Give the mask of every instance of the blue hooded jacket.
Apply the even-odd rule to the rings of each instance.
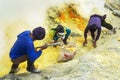
[[[24,55],[27,55],[29,60],[32,62],[33,62],[41,55],[42,51],[41,50],[37,51],[34,49],[34,46],[32,38],[30,36],[31,32],[29,31],[25,31],[23,32],[16,37],[18,38],[11,49],[10,53],[10,57],[11,59],[15,59]]]

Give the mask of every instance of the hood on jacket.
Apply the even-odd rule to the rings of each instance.
[[[21,33],[16,37],[19,38],[24,37],[31,34],[31,32],[29,31],[25,31]]]

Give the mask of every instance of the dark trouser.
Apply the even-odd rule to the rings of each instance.
[[[102,26],[108,29],[108,30],[112,30],[113,28],[113,26],[109,23],[104,22],[106,21],[102,21]]]
[[[15,73],[19,70],[18,69],[19,64],[27,60],[27,69],[26,67],[27,71],[34,73],[38,73],[41,72],[34,67],[34,62],[32,62],[29,60],[27,55],[23,55],[25,56],[22,56],[16,59],[12,59],[11,61],[13,62],[10,73]]]
[[[95,32],[97,29],[96,25],[91,25],[90,28],[91,36],[94,41],[95,36]]]
[[[25,56],[22,56],[16,59],[13,59],[11,60],[13,64],[12,65],[11,70],[14,70],[18,68],[19,64],[26,61],[27,59],[28,61],[28,59],[27,55],[23,55]]]
[[[91,32],[91,36],[94,41],[95,36],[94,32]]]

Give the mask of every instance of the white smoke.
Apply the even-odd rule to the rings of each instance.
[[[78,10],[82,17],[83,16],[85,18],[89,18],[90,15],[95,14],[102,14],[100,15],[105,14],[105,11],[104,6],[105,0],[98,0],[100,1],[96,0],[80,0],[79,3],[79,9]]]
[[[43,22],[46,14],[46,9],[47,11],[48,7],[58,5],[59,3],[59,5],[63,3],[70,1],[68,0],[0,0],[0,17],[2,18],[2,22],[4,19],[4,21],[11,20],[9,21],[14,20],[17,18],[23,18],[29,21],[28,22],[30,21],[31,24],[35,22],[37,23],[38,22],[40,26],[42,24],[43,26]]]
[[[27,18],[28,22],[30,21],[30,23],[35,23],[36,21],[37,25],[39,22],[39,25],[43,25],[43,23],[46,13],[46,9],[47,11],[48,7],[62,4],[63,3],[77,3],[78,5],[78,10],[79,10],[81,15],[85,17],[90,15],[94,13],[100,13],[104,12],[104,5],[105,1],[103,0],[98,0],[100,1],[96,0],[70,0],[72,1],[68,0],[0,0],[0,18],[1,16],[2,20],[6,21],[7,20],[13,20],[19,17],[19,18],[22,17]]]
[[[7,36],[5,34],[4,29],[7,29],[5,25],[8,23],[6,22],[14,21],[18,19],[22,19],[27,22],[27,25],[28,23],[30,27],[28,28],[33,29],[35,27],[40,26],[44,26],[44,21],[46,17],[46,13],[47,9],[51,6],[55,6],[62,5],[64,3],[76,3],[78,6],[79,13],[84,17],[88,17],[95,12],[101,13],[101,12],[105,10],[103,10],[104,4],[104,0],[98,0],[100,1],[96,0],[0,0],[0,22],[1,26],[0,27],[1,27],[0,32],[1,37],[0,46],[0,50],[1,48],[0,54],[5,53],[2,51],[5,51],[4,46],[8,47],[7,46],[7,43],[5,41],[7,40],[5,40]],[[18,33],[25,29],[26,29],[23,24],[17,26],[13,26],[10,28],[21,29],[18,31],[19,30],[14,30],[14,32],[16,31]],[[8,34],[11,35],[11,36],[16,38],[16,36],[11,34],[12,32]],[[22,28],[21,26],[22,25]]]
[[[14,42],[16,38],[16,35],[22,31],[26,29],[30,29],[30,30],[34,28],[34,27],[43,26],[44,26],[44,22],[46,14],[47,9],[51,6],[55,6],[56,5],[61,4],[68,1],[69,0],[0,0],[0,29],[1,27],[0,32],[1,39],[0,42],[0,55],[5,54],[9,54],[5,51],[10,52],[6,50],[9,50],[12,46],[12,45]],[[28,24],[29,24],[30,27],[24,27],[26,26],[22,24],[18,24],[14,21],[21,19],[23,20]],[[16,25],[15,26],[13,25],[9,27],[5,25],[9,25],[7,24],[9,23],[13,22],[11,23]],[[1,58],[3,56],[0,56],[0,60]],[[6,39],[10,39],[11,40],[6,40]],[[13,31],[10,31],[11,30]]]
[[[21,19],[27,22],[27,24],[29,24],[32,30],[35,27],[40,26],[44,26],[44,22],[46,14],[47,9],[51,6],[57,6],[59,4],[64,4],[62,3],[70,1],[68,0],[0,0],[0,22],[1,26],[0,27],[1,27],[0,31],[1,39],[0,44],[1,42],[0,49],[2,50],[6,50],[4,49],[3,49],[3,45],[6,45],[7,46],[6,42],[5,37],[8,37],[5,34],[4,29],[8,29],[5,25],[9,22],[16,21],[14,20]],[[14,29],[16,29],[16,26],[19,30],[19,32],[17,32],[17,30],[14,30],[15,33],[15,31],[18,33],[22,31],[22,30],[27,29],[23,27],[25,26],[21,24],[22,25],[14,26],[10,27]],[[0,51],[0,54],[4,53],[2,52],[4,51]],[[17,37],[15,36],[14,36],[15,38]],[[11,35],[10,33],[9,35]]]
[[[0,38],[1,36],[0,41],[0,47],[1,51],[0,49],[0,55],[2,54],[6,52],[4,51],[5,49],[4,50],[5,46],[4,38],[5,36],[3,32],[4,30],[4,26],[0,24],[1,29],[0,30]],[[0,56],[0,61],[1,59],[1,57],[3,56]]]

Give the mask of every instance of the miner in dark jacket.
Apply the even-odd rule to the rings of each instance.
[[[13,64],[12,65],[10,73],[14,73],[18,71],[18,68],[19,64],[27,60],[27,71],[34,73],[38,73],[40,72],[39,70],[35,68],[34,63],[37,58],[42,54],[42,50],[46,48],[47,48],[47,44],[46,44],[42,46],[41,47],[38,51],[34,48],[34,46],[33,41],[38,40],[42,40],[45,36],[45,29],[41,27],[36,27],[38,28],[35,28],[32,32],[28,30],[29,31],[25,31],[21,33],[17,36],[17,39],[10,51],[10,57]]]
[[[101,33],[101,26],[102,26],[108,29],[109,30],[113,31],[115,34],[115,28],[113,28],[113,26],[109,23],[108,23],[105,21],[106,17],[106,15],[100,16],[102,15],[95,14],[91,16],[90,15],[90,19],[86,28],[85,27],[84,36],[85,40],[83,44],[83,46],[86,46],[87,44],[87,35],[88,31],[90,31],[93,42],[93,47],[97,47],[96,42],[99,38]],[[96,31],[96,35],[95,33]]]

